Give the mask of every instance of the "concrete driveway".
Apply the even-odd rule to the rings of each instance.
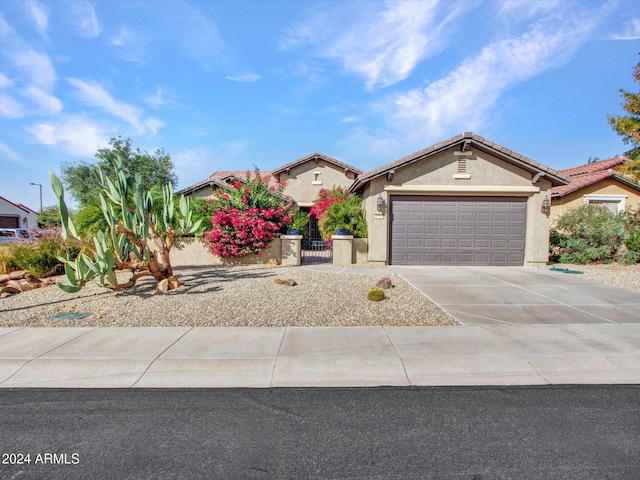
[[[588,280],[578,275],[552,271],[530,267],[497,267],[457,266],[453,267],[425,266],[390,266],[391,270],[399,275],[464,325],[513,324],[624,323],[640,323],[640,293]]]

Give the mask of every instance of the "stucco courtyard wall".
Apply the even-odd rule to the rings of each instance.
[[[200,238],[182,238],[172,249],[170,255],[172,266],[191,266],[214,265],[241,265],[262,264],[267,263],[269,259],[274,258],[280,263],[282,255],[282,240],[278,238],[273,239],[269,247],[262,252],[259,256],[253,254],[238,258],[232,257],[219,257],[214,255],[204,247]]]

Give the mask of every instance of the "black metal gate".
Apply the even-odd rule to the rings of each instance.
[[[301,246],[301,264],[309,264],[332,263],[333,256],[332,243],[330,240],[323,240],[319,231],[317,218],[312,214],[308,226],[308,238],[303,239]]]

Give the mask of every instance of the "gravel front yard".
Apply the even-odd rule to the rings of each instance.
[[[640,292],[640,264],[625,266],[617,264],[595,265],[582,265],[557,264],[544,267],[549,269],[553,267],[560,268],[566,268],[570,270],[583,272],[580,276],[591,280],[636,291]]]
[[[144,277],[134,289],[121,292],[111,292],[91,284],[77,294],[66,294],[57,287],[52,286],[0,299],[0,326],[40,327],[63,326],[101,327],[114,326],[332,326],[419,326],[458,325],[456,321],[399,277],[372,270],[370,274],[352,273],[339,274],[320,272],[298,267],[251,266],[247,267],[178,267],[174,272],[183,285],[179,290],[168,293],[155,293],[153,279]],[[366,300],[367,290],[387,275],[396,287],[387,291],[387,299],[380,302]],[[76,320],[48,319],[53,315],[67,312],[92,313],[87,318]],[[294,279],[298,285],[290,287],[275,283],[275,278]]]

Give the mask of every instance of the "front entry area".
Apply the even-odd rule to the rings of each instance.
[[[526,197],[478,197],[399,195],[390,197],[390,264],[397,265],[505,265],[520,266],[524,265],[526,225]]]

